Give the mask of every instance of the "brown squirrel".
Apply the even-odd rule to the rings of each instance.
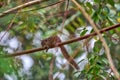
[[[58,44],[62,42],[61,41],[59,37],[57,36],[53,36],[42,40],[41,43],[42,47],[43,47],[47,48],[46,52],[49,48],[52,48],[56,46],[57,48],[58,46]],[[73,58],[69,55],[67,51],[63,45],[61,45],[59,46],[63,55],[66,59],[71,65],[73,67],[78,70],[79,68],[78,64],[75,62]]]

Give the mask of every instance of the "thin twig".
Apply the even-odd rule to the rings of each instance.
[[[68,12],[69,4],[69,0],[67,0],[66,5],[64,16],[63,20],[61,26],[62,24],[60,32],[62,32],[64,27],[64,24],[66,20],[68,14],[67,10]]]
[[[18,10],[21,9],[22,9],[29,6],[36,4],[38,4],[49,0],[34,0],[29,2],[28,2],[24,4],[18,6],[10,9],[6,11],[5,11],[2,13],[0,13],[0,17],[2,17],[8,14]]]
[[[28,10],[24,11],[20,11],[19,13],[29,12],[32,11],[39,10],[45,8],[47,8],[53,6],[57,6],[59,4],[63,3],[65,1],[63,0],[56,2],[49,5],[38,8]]]
[[[25,50],[27,51],[17,52],[12,54],[6,55],[2,55],[0,56],[1,58],[12,57],[18,56],[26,54],[29,54],[34,52],[41,51],[46,49],[48,48],[34,48],[36,49]],[[93,32],[93,33],[85,35],[85,36],[80,37],[72,39],[69,40],[58,44],[58,46],[63,45],[69,44],[75,42],[88,38],[94,36],[98,34],[95,32]],[[103,33],[107,31],[112,30],[116,28],[120,27],[120,23],[109,27],[103,28],[104,29],[100,30],[100,33]],[[53,48],[54,48],[54,47],[53,46]]]
[[[1,41],[6,34],[7,32],[7,31],[11,30],[9,29],[13,27],[12,26],[14,22],[14,21],[19,13],[18,11],[13,18],[5,31],[5,33],[1,36],[0,41],[1,43]]]
[[[97,27],[91,18],[82,7],[82,6],[78,4],[75,0],[71,0],[79,9],[81,12],[89,22],[94,29],[95,31],[98,35],[105,49],[105,52],[109,62],[110,66],[110,67],[114,73],[114,74],[118,80],[120,80],[119,74],[113,63],[113,61],[111,57],[109,48],[105,40],[102,36],[97,28]]]

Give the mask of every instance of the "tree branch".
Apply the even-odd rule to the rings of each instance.
[[[27,51],[17,52],[12,54],[4,55],[0,56],[1,58],[5,57],[3,58],[9,57],[13,57],[22,55],[27,54],[29,54],[34,52],[41,51],[46,49],[48,48],[34,48],[36,49],[25,50]],[[75,42],[88,38],[92,36],[98,35],[96,34],[98,33],[94,32],[93,33],[85,35],[85,36],[80,37],[72,39],[69,40],[58,44],[58,46],[69,44]],[[101,31],[100,29],[100,33],[103,33],[110,30],[120,27],[120,23],[106,28],[103,28]],[[53,46],[53,48],[54,48],[54,47]]]
[[[118,80],[120,80],[119,74],[113,63],[113,61],[111,57],[109,48],[105,40],[102,36],[98,29],[97,28],[97,27],[91,18],[82,7],[81,5],[76,2],[76,0],[71,0],[78,8],[81,12],[91,25],[95,31],[98,35],[105,49],[105,52],[109,62],[110,66],[110,67],[114,73],[114,74]]]
[[[5,11],[2,13],[0,13],[0,17],[2,17],[13,12],[17,10],[22,9],[29,6],[36,4],[38,4],[49,0],[34,0],[29,2],[28,2],[24,4],[18,6],[10,9],[6,11]]]
[[[63,2],[65,1],[63,0],[50,4],[49,5],[38,8],[28,10],[19,12],[19,13],[30,12],[28,11],[33,11],[45,8],[49,7],[54,6],[56,5],[57,7],[57,5],[62,3]]]

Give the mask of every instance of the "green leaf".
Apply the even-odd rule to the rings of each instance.
[[[81,36],[85,35],[88,30],[85,30],[81,32],[80,36]]]

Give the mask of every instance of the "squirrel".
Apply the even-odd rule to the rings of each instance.
[[[73,58],[69,55],[67,51],[63,45],[58,46],[58,44],[62,42],[60,38],[57,36],[52,36],[50,37],[49,37],[45,39],[44,38],[41,42],[41,44],[43,48],[47,48],[46,52],[47,51],[48,51],[49,48],[58,47],[60,47],[61,51],[63,55],[72,67],[73,67],[78,70],[79,68],[78,64],[75,62]]]

